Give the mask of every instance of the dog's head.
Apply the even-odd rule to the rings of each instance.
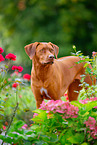
[[[30,44],[25,46],[25,50],[27,54],[30,58],[31,59],[33,59],[35,56],[39,61],[40,63],[44,65],[45,64],[52,64],[54,61],[54,54],[56,57],[56,59],[59,51],[59,47],[56,45],[50,42],[49,43],[41,42],[34,42],[36,43],[32,43]]]

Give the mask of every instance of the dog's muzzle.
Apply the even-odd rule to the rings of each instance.
[[[48,61],[41,64],[45,65],[48,64],[53,64],[54,62],[54,55],[49,55],[48,57]]]
[[[49,59],[48,64],[53,64],[54,62],[54,55],[49,55],[48,61]]]
[[[49,55],[49,59],[53,59],[52,60],[54,59],[54,55]]]

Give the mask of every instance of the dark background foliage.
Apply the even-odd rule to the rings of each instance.
[[[84,55],[89,55],[91,56],[92,51],[96,51],[97,49],[97,0],[92,0],[94,1],[88,0],[35,0],[1,0],[0,3],[0,46],[4,49],[6,53],[11,52],[15,53],[18,56],[17,61],[18,63],[23,65],[24,67],[28,66],[28,69],[31,64],[29,59],[24,50],[24,46],[28,44],[36,41],[43,42],[48,42],[50,41],[55,44],[59,46],[60,49],[58,57],[69,55],[72,50],[72,45],[76,45],[77,49],[82,51]]]

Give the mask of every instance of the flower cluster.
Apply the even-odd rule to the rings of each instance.
[[[17,70],[18,72],[22,72],[23,71],[23,67],[19,66],[14,66],[13,64],[12,69],[13,70]]]
[[[93,117],[89,117],[87,121],[84,122],[84,123],[86,126],[88,130],[87,133],[88,133],[95,139],[97,139],[97,125],[96,121]]]
[[[16,59],[16,55],[15,55],[11,53],[7,54],[4,59],[4,57],[3,57],[1,53],[5,52],[4,51],[0,46],[0,62],[5,60],[5,58],[8,59],[15,61]]]
[[[53,101],[55,100],[50,100],[46,103],[45,101],[41,102],[43,103],[41,104],[39,109],[46,110],[47,110],[47,113],[51,112],[55,113],[59,113],[62,114],[63,118],[67,119],[68,118],[77,118],[78,116],[78,111],[79,111],[78,107],[75,106],[70,104],[67,100],[67,102],[61,101],[63,100],[59,100]]]
[[[97,97],[92,98],[94,97],[89,98],[91,99],[87,98],[84,100],[79,100],[80,103],[85,104],[89,102],[96,101],[97,101]],[[96,108],[97,108],[97,106],[93,107]]]
[[[9,59],[15,61],[16,59],[16,55],[15,55],[11,53],[8,54],[4,57],[7,59]]]

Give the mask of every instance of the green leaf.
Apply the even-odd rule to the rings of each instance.
[[[37,134],[36,136],[33,132],[32,134],[27,136],[29,138],[27,140],[31,141],[35,139],[37,136]]]
[[[59,137],[59,141],[63,135],[67,130],[65,129],[60,133]]]
[[[70,142],[67,140],[69,137],[73,135],[72,130],[71,132],[70,128],[67,129],[69,130],[62,135],[64,136],[61,136],[60,141],[62,145],[66,145],[66,143],[69,145]]]
[[[90,63],[85,63],[84,68],[88,66],[89,64]]]
[[[17,129],[22,127],[25,123],[24,122],[20,120],[20,121],[17,122],[14,127],[17,128]]]
[[[90,144],[85,142],[80,145],[88,145]]]
[[[44,111],[40,109],[37,109],[33,111],[33,112],[38,114]]]
[[[79,110],[82,106],[81,102],[80,104],[79,101],[71,101],[70,103],[75,106],[79,108]]]
[[[27,140],[28,138],[28,137],[22,134],[19,134],[18,138],[16,139],[21,140],[22,139]]]
[[[39,115],[34,118],[30,119],[38,123],[42,123],[41,122],[43,123],[47,118],[47,114],[45,110],[44,112],[43,109],[41,113],[39,113]]]
[[[97,106],[97,101],[93,101],[91,102],[86,103],[88,104],[83,104],[81,110],[79,110],[79,114],[82,115],[86,115],[84,114],[88,115],[88,113],[87,112],[91,110],[93,107]]]
[[[39,128],[39,125],[33,124],[30,128],[33,130]]]
[[[15,138],[17,138],[19,135],[19,133],[8,133],[9,136]]]
[[[86,69],[86,72],[90,74],[91,72],[91,70],[88,66]]]
[[[0,135],[0,139],[7,143],[10,143],[10,145],[13,141],[14,143],[14,139],[11,138],[11,137],[3,135]]]
[[[97,75],[97,70],[93,70],[95,71],[93,73]]]
[[[68,141],[73,144],[82,143],[84,140],[84,133],[75,133],[77,134],[73,135],[66,140],[70,140]]]

